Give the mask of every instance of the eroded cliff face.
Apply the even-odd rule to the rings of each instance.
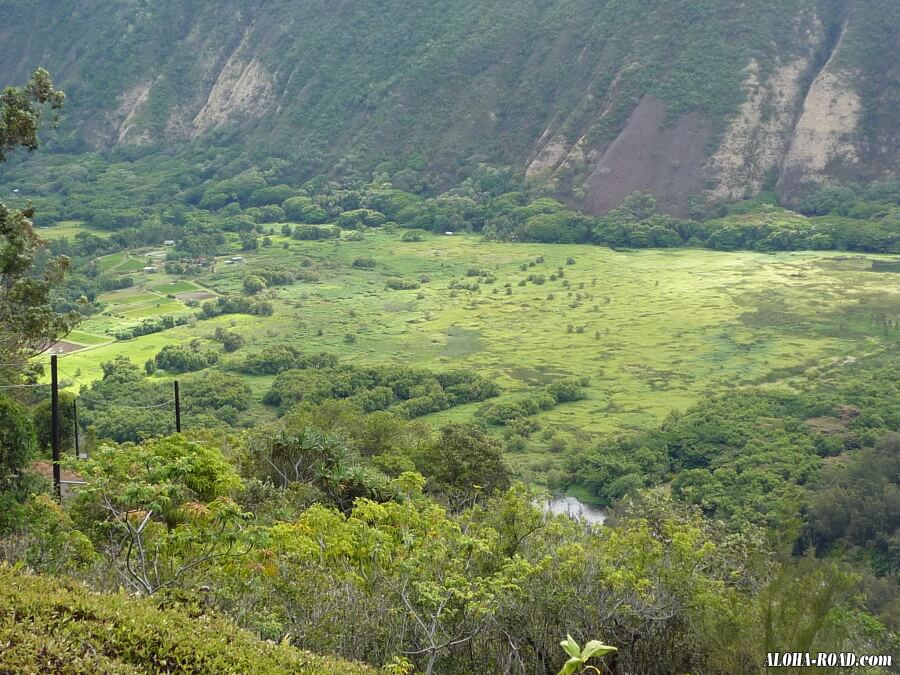
[[[666,104],[653,96],[644,96],[631,115],[624,129],[596,160],[595,167],[585,182],[586,206],[591,212],[602,213],[619,205],[626,196],[638,190],[653,193],[662,210],[679,213],[687,211],[689,195],[702,192],[705,187],[703,168],[706,144],[712,132],[712,125],[697,112],[679,116],[673,123],[665,124]]]
[[[225,65],[210,92],[204,105],[191,122],[193,128],[188,132],[192,139],[227,124],[235,118],[258,118],[265,115],[275,100],[272,77],[256,59],[245,61],[238,56],[233,56]]]
[[[728,127],[718,148],[705,164],[705,171],[711,186],[706,193],[712,200],[733,201],[761,191],[765,183],[777,176],[794,133],[798,107],[802,99],[803,81],[809,71],[810,57],[801,57],[778,67],[767,77],[761,75],[758,63],[754,60],[746,67],[747,77],[744,85],[746,100],[741,104],[738,114]]]
[[[191,29],[181,42],[181,48],[192,55],[190,86],[186,87],[183,82],[173,82],[176,76],[167,72],[158,73],[154,77],[142,80],[119,95],[116,108],[109,112],[91,139],[96,148],[111,144],[145,144],[153,142],[178,142],[197,139],[210,132],[234,124],[251,124],[269,114],[277,99],[273,76],[257,57],[254,47],[254,27],[252,23],[242,28],[236,38],[223,41],[197,28]],[[182,90],[173,105],[164,106],[160,115],[160,103],[174,88]]]
[[[885,0],[711,0],[635,3],[627,13],[613,0],[561,0],[550,4],[513,0],[436,0],[425,9],[390,0],[377,7],[342,0],[293,3],[282,0],[224,0],[217,4],[180,0],[110,5],[99,0],[0,0],[0,81],[19,82],[37,65],[46,65],[71,96],[61,135],[75,148],[101,149],[119,145],[174,145],[222,137],[287,159],[312,157],[307,174],[370,170],[384,161],[399,169],[411,162],[451,182],[461,164],[477,162],[517,166],[549,193],[598,214],[616,206],[632,191],[649,191],[671,213],[686,213],[691,197],[725,202],[775,188],[788,202],[813,186],[839,180],[869,180],[896,176],[900,167],[900,2]]]
[[[838,60],[847,27],[845,23],[831,55],[806,92],[802,108],[783,159],[777,189],[788,199],[804,187],[825,183],[835,174],[848,173],[862,160],[857,146],[862,118],[862,100],[855,87],[860,73],[840,65]]]
[[[837,26],[828,27],[816,14],[796,19],[798,51],[790,58],[779,57],[764,70],[755,58],[744,68],[743,101],[723,130],[717,131],[711,121],[694,112],[671,118],[665,115],[665,103],[648,95],[640,100],[612,140],[590,145],[584,135],[572,144],[547,129],[526,166],[526,175],[563,194],[575,167],[586,166],[575,187],[581,205],[598,214],[617,206],[628,193],[639,190],[653,193],[663,209],[676,214],[687,213],[689,197],[701,197],[709,202],[732,201],[758,194],[761,190],[775,190],[788,204],[815,186],[851,179],[885,179],[900,176],[900,150],[897,132],[880,133],[878,144],[866,143],[865,101],[861,92],[864,75],[853,63],[845,37],[854,14],[849,10]],[[883,88],[900,88],[900,80],[881,77]],[[900,33],[896,35],[895,44],[900,45]]]

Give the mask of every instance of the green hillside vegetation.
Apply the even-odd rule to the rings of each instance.
[[[426,166],[454,169],[473,154],[508,165],[525,156],[548,122],[576,137],[594,127],[593,134],[610,134],[630,111],[629,101],[650,92],[672,103],[672,114],[698,109],[717,120],[733,112],[740,98],[741,72],[751,55],[770,64],[778,54],[764,52],[759,45],[777,44],[785,55],[798,50],[791,20],[817,7],[813,1],[785,0],[775,3],[675,2],[636,6],[612,0],[598,4],[577,0],[545,5],[513,0],[498,2],[435,2],[422,12],[396,1],[374,7],[356,6],[344,13],[280,2],[261,11],[256,3],[229,2],[214,10],[198,2],[116,6],[114,12],[93,4],[42,5],[8,0],[1,6],[10,26],[28,25],[27,16],[38,14],[47,18],[32,27],[34,43],[52,46],[51,51],[19,54],[27,64],[40,57],[70,92],[72,124],[61,127],[61,141],[73,148],[84,142],[79,125],[98,110],[111,111],[118,95],[150,77],[162,76],[166,85],[153,87],[135,122],[154,137],[164,135],[174,105],[203,106],[194,93],[209,90],[197,53],[219,60],[243,43],[260,45],[254,56],[271,75],[283,108],[250,133],[270,152],[289,141],[298,171],[320,170],[342,158],[350,169],[370,169],[388,160],[413,175]],[[619,108],[597,124],[598,100],[618,74]],[[83,51],[73,63],[60,62],[75,35]],[[645,35],[647,25],[667,26],[667,35]],[[28,73],[0,70],[3,78],[14,82]],[[310,74],[333,69],[340,76],[321,78]],[[185,40],[187,30],[205,37]],[[445,132],[447,117],[458,121]],[[464,81],[466,96],[457,96]]]
[[[774,386],[739,389],[705,400],[681,413],[674,414],[658,427],[640,435],[607,440],[591,452],[571,456],[571,478],[596,493],[602,502],[609,504],[646,486],[654,486],[675,476],[670,489],[677,498],[700,506],[711,516],[727,523],[736,532],[752,522],[778,531],[790,527],[808,507],[814,493],[807,490],[824,467],[847,461],[860,447],[872,448],[877,440],[900,425],[900,409],[897,383],[883,377],[898,366],[894,354],[879,354],[814,369]],[[893,509],[890,497],[886,509]]]
[[[798,622],[809,627],[808,646],[862,644],[873,651],[890,649],[890,629],[865,611],[858,597],[860,576],[811,558],[774,566],[763,532],[748,524],[739,534],[670,499],[649,496],[617,511],[615,525],[593,531],[565,517],[546,518],[521,485],[506,488],[490,459],[491,443],[470,427],[449,427],[437,443],[419,448],[429,479],[407,471],[390,481],[352,464],[352,450],[341,444],[346,432],[324,435],[307,426],[308,418],[296,418],[283,435],[264,441],[265,431],[245,440],[207,436],[195,442],[176,436],[139,445],[104,445],[78,466],[87,483],[63,511],[47,497],[32,496],[6,545],[16,543],[26,565],[46,573],[75,575],[100,588],[125,587],[197,615],[211,607],[239,618],[240,623],[264,637],[379,664],[406,662],[401,653],[412,654],[420,670],[460,673],[497,669],[514,653],[528,665],[548,660],[561,667],[556,630],[546,628],[546,616],[581,639],[594,633],[620,645],[640,638],[646,650],[622,650],[619,665],[634,670],[733,672],[738,663],[758,663],[766,651],[784,651]],[[191,632],[181,631],[182,619],[169,610],[172,621],[158,627],[160,653],[142,639],[119,659],[185,654],[185,658],[245,659],[241,650],[215,650],[223,635],[208,640],[193,637],[210,624],[194,619]],[[29,585],[6,587],[17,617],[38,615],[35,624],[85,616],[82,603],[100,600],[83,592],[64,595],[65,609],[46,616],[58,603],[56,593],[29,592]],[[107,635],[103,617],[130,611],[121,595],[69,627],[65,634]],[[108,650],[160,614],[136,603],[134,618],[105,642]],[[657,611],[663,597],[670,617],[659,634]],[[286,660],[296,653],[283,648],[278,653]],[[888,622],[893,609],[881,598]],[[878,580],[870,576],[865,583],[878,589]],[[434,641],[432,629],[447,637]]]
[[[0,605],[0,637],[4,645],[0,661],[0,667],[8,672],[123,673],[307,673],[312,674],[377,672],[364,666],[302,652],[285,645],[266,643],[221,618],[160,609],[151,603],[123,595],[92,593],[80,583],[30,575],[2,564],[0,571],[2,601]]]
[[[891,77],[898,67],[897,57],[881,47],[892,41],[900,16],[891,0],[780,0],[776,2],[703,0],[644,3],[574,0],[545,4],[516,0],[433,2],[421,11],[399,1],[327,11],[324,6],[230,0],[212,8],[203,2],[119,3],[112,9],[100,2],[6,0],[0,5],[8,27],[0,41],[0,81],[21,81],[39,64],[49,68],[71,95],[66,120],[53,137],[54,147],[76,153],[116,143],[133,155],[153,153],[175,141],[195,139],[201,148],[230,146],[237,137],[253,161],[274,155],[291,182],[321,175],[359,177],[376,170],[399,174],[402,189],[433,188],[457,179],[457,172],[480,162],[523,168],[544,140],[555,136],[602,152],[620,131],[642,97],[651,96],[667,104],[666,123],[694,113],[713,147],[744,99],[748,63],[754,61],[763,77],[799,57],[810,61],[800,83],[807,88],[835,48],[835,65],[858,73],[850,82],[864,102],[859,145],[867,155],[857,170],[875,177],[893,158],[876,149],[892,142],[897,130]],[[591,168],[584,156],[564,169],[563,190],[576,196]]]

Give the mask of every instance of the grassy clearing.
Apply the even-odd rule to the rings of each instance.
[[[399,234],[369,231],[362,242],[326,241],[298,242],[274,235],[272,246],[245,255],[245,264],[220,267],[195,280],[219,294],[239,294],[245,275],[261,269],[315,270],[320,280],[270,288],[263,294],[276,305],[272,317],[230,315],[66,356],[63,360],[82,371],[82,382],[100,376],[99,364],[121,353],[142,364],[165,344],[209,337],[218,325],[240,333],[248,343],[243,352],[286,342],[309,351],[332,351],[357,364],[410,364],[434,369],[471,368],[496,379],[503,391],[501,398],[515,397],[567,375],[590,375],[589,398],[539,414],[544,429],[564,437],[569,445],[589,443],[597,435],[650,428],[673,410],[686,408],[704,393],[744,384],[771,381],[825,361],[866,352],[891,339],[877,316],[900,313],[900,276],[872,273],[870,256],[812,252],[765,254],[748,252],[726,253],[690,249],[617,252],[595,246],[483,243],[478,236],[430,236],[420,242],[401,243]],[[124,322],[175,312],[182,305],[154,292],[193,287],[193,282],[156,274],[137,287],[104,295],[113,316],[92,317],[81,329],[101,334]],[[538,473],[557,460],[535,443],[515,460]],[[480,404],[471,404],[430,416],[433,423],[470,419]],[[398,278],[419,283],[415,290],[388,290],[386,280]],[[374,268],[352,266],[361,257],[376,259]],[[255,392],[261,397],[268,383],[250,379]]]
[[[174,315],[188,311],[186,307],[177,301],[162,299],[144,305],[127,309],[123,312],[124,316],[132,318],[144,318],[163,315]]]
[[[178,281],[169,283],[155,284],[149,287],[154,291],[165,295],[203,290],[200,287],[193,283],[185,281]]]
[[[120,272],[133,272],[141,270],[148,265],[148,260],[136,257],[130,257],[115,268],[115,271]]]
[[[116,305],[124,305],[137,303],[154,301],[163,297],[158,294],[145,292],[139,287],[133,287],[114,291],[100,295],[98,300]]]
[[[592,376],[592,394],[587,401],[561,406],[543,415],[547,422],[580,434],[644,428],[674,409],[686,407],[708,388],[759,381],[772,371],[817,361],[833,354],[851,353],[868,338],[867,314],[896,304],[896,296],[883,297],[883,276],[821,266],[832,255],[723,253],[696,250],[621,252],[586,246],[485,244],[475,237],[433,237],[419,243],[401,243],[395,236],[368,233],[364,242],[292,242],[289,254],[276,248],[249,259],[248,265],[274,264],[302,253],[320,261],[322,283],[298,284],[274,291],[282,310],[265,322],[267,334],[253,334],[254,345],[290,340],[354,357],[354,361],[412,363],[434,368],[471,367],[494,375],[506,392],[517,393],[573,373]],[[496,277],[492,284],[478,284],[479,291],[449,289],[451,281],[478,282],[465,274],[476,266]],[[384,284],[389,276],[418,279],[423,273],[431,279],[417,290],[389,291]],[[241,275],[221,272],[210,281],[223,290],[236,290]],[[374,269],[352,268],[354,258],[367,255],[379,261]],[[532,274],[544,275],[546,283],[518,285]],[[844,312],[852,310],[859,315],[855,322],[845,323]],[[351,346],[343,339],[349,331],[358,336]],[[459,408],[444,415],[454,417],[464,414]],[[564,277],[551,282],[561,265]],[[545,262],[526,267],[543,254]]]
[[[70,381],[69,375],[76,378],[79,383],[87,383],[102,378],[101,363],[112,360],[121,354],[136,363],[142,365],[159,351],[164,345],[186,343],[196,336],[188,332],[188,327],[179,327],[162,333],[157,333],[126,341],[114,341],[85,350],[65,355],[60,357],[60,367],[66,371],[62,381],[77,390],[77,384]]]
[[[115,269],[125,261],[125,252],[118,252],[103,256],[97,259],[98,266],[102,272],[107,272]]]
[[[66,338],[67,341],[90,346],[102,344],[109,342],[111,338],[107,336],[97,335],[81,331],[72,331]]]
[[[87,225],[81,221],[73,220],[62,220],[50,227],[41,227],[37,229],[37,234],[44,239],[49,239],[72,238],[76,234],[80,232],[85,232],[100,237],[107,237],[111,234],[109,231],[96,228]]]

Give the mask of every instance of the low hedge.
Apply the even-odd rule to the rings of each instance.
[[[159,610],[150,601],[119,594],[96,594],[74,581],[26,574],[3,564],[0,568],[0,673],[260,673],[339,674],[376,672],[366,666],[301,651],[292,647],[263,641],[223,619],[207,616],[192,618],[175,610]]]

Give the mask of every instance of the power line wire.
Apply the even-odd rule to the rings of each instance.
[[[79,392],[77,396],[83,400],[99,405],[106,405],[137,410],[145,410],[156,409],[169,406],[172,404],[168,401],[162,403],[143,406],[138,406],[125,404],[121,404],[110,401],[102,401],[90,398]],[[71,379],[82,387],[86,388],[87,386],[72,375],[59,367],[58,371]]]
[[[124,404],[120,404],[113,401],[100,401],[86,397],[79,393],[77,397],[85,401],[99,405],[105,405],[114,407],[138,410],[146,410],[157,409],[165,407],[169,407],[173,404],[169,402],[144,406],[139,406]]]

